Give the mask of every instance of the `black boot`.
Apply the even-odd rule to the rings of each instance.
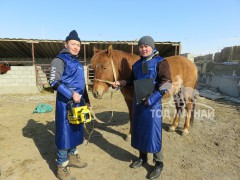
[[[132,163],[130,167],[132,168],[136,168],[140,167],[145,163],[147,162],[147,154],[145,153],[140,153],[140,156],[137,160]]]
[[[156,162],[153,170],[149,176],[149,179],[152,179],[150,180],[158,178],[160,176],[163,169],[163,162],[157,161]]]

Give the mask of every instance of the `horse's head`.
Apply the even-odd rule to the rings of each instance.
[[[111,82],[114,82],[115,78],[114,72],[115,70],[113,64],[113,49],[111,45],[110,45],[107,50],[99,50],[95,48],[94,49],[94,55],[91,60],[91,63],[94,70],[94,74],[93,91],[93,96],[96,98],[101,99],[104,93],[108,90],[111,85]]]

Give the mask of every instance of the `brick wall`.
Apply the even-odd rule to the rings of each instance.
[[[0,94],[17,93],[23,94],[28,93],[35,93],[39,92],[37,85],[36,87],[36,82],[35,67],[33,66],[11,66],[11,70],[10,70],[5,74],[1,74],[0,77]]]
[[[38,93],[43,89],[43,85],[44,86],[50,85],[48,83],[46,74],[42,71],[40,66],[36,67],[38,68],[38,77],[39,85],[37,85],[36,81],[35,66],[11,66],[11,70],[7,71],[8,72],[4,74],[0,74],[0,94],[14,94],[12,93],[19,94]],[[88,84],[87,75],[87,66],[84,66],[85,81],[87,85]]]
[[[5,74],[0,75],[0,82],[1,86],[36,86],[36,80],[35,71],[35,67],[33,66],[11,66],[11,70],[10,70]]]

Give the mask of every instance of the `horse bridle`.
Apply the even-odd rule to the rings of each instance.
[[[111,66],[113,71],[114,81],[113,82],[106,80],[99,79],[94,77],[94,80],[101,82],[107,83],[111,85],[115,84],[113,83],[117,81],[116,69],[115,68],[112,57],[111,59]]]
[[[107,83],[111,85],[115,84],[113,83],[117,81],[116,71],[113,61],[112,57],[111,59],[111,64],[113,72],[114,80],[113,82],[105,80],[102,80],[94,77],[94,80],[101,82]],[[111,112],[111,116],[110,119],[106,122],[103,121],[98,118],[97,117],[92,107],[89,107],[95,120],[99,123],[103,124],[107,124],[110,123],[113,117],[113,111],[114,113],[113,109]],[[88,141],[89,141],[92,134],[94,130],[94,125],[93,128],[91,132],[89,133],[86,127],[87,132],[89,135],[89,137],[87,143],[88,145]],[[113,91],[111,91],[111,101],[112,103],[113,95]]]

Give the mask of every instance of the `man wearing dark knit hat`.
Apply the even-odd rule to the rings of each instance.
[[[77,32],[74,30],[72,30],[66,38],[65,42],[66,40],[66,42],[70,40],[75,40],[80,42],[81,44],[81,41],[79,37],[78,36]]]
[[[134,97],[133,106],[133,118],[131,124],[131,146],[139,151],[139,158],[132,163],[130,167],[135,168],[141,167],[143,164],[147,163],[147,153],[153,153],[153,160],[155,163],[153,170],[149,174],[149,179],[155,179],[159,177],[163,169],[162,137],[162,114],[161,99],[163,95],[167,92],[167,89],[162,86],[167,82],[171,83],[171,77],[168,62],[158,55],[158,52],[155,47],[153,38],[150,36],[142,36],[138,42],[138,47],[141,58],[135,62],[132,68],[132,77],[128,80],[124,80],[116,81],[113,85],[114,88],[123,87],[127,85],[134,85],[135,94],[140,91],[137,90],[142,88],[136,88],[136,83],[140,81],[147,82],[143,80],[151,80],[154,90],[146,97],[142,99],[141,103],[136,103],[136,96]],[[142,87],[147,85],[143,84],[142,83]]]
[[[138,42],[138,46],[142,45],[146,45],[150,46],[154,51],[155,48],[154,41],[152,37],[150,36],[143,36],[143,38],[142,36]]]
[[[75,178],[70,174],[69,167],[82,168],[86,167],[87,163],[80,160],[76,146],[83,143],[83,137],[84,129],[83,124],[70,124],[68,118],[68,111],[69,103],[73,102],[72,106],[75,107],[83,106],[84,102],[89,103],[87,92],[85,87],[84,70],[82,65],[77,58],[81,45],[81,41],[76,31],[72,30],[66,38],[65,43],[65,48],[55,57],[51,63],[50,78],[50,84],[53,89],[57,92],[56,99],[55,126],[55,144],[57,147],[57,161],[58,167],[57,174],[57,178],[65,180]]]

